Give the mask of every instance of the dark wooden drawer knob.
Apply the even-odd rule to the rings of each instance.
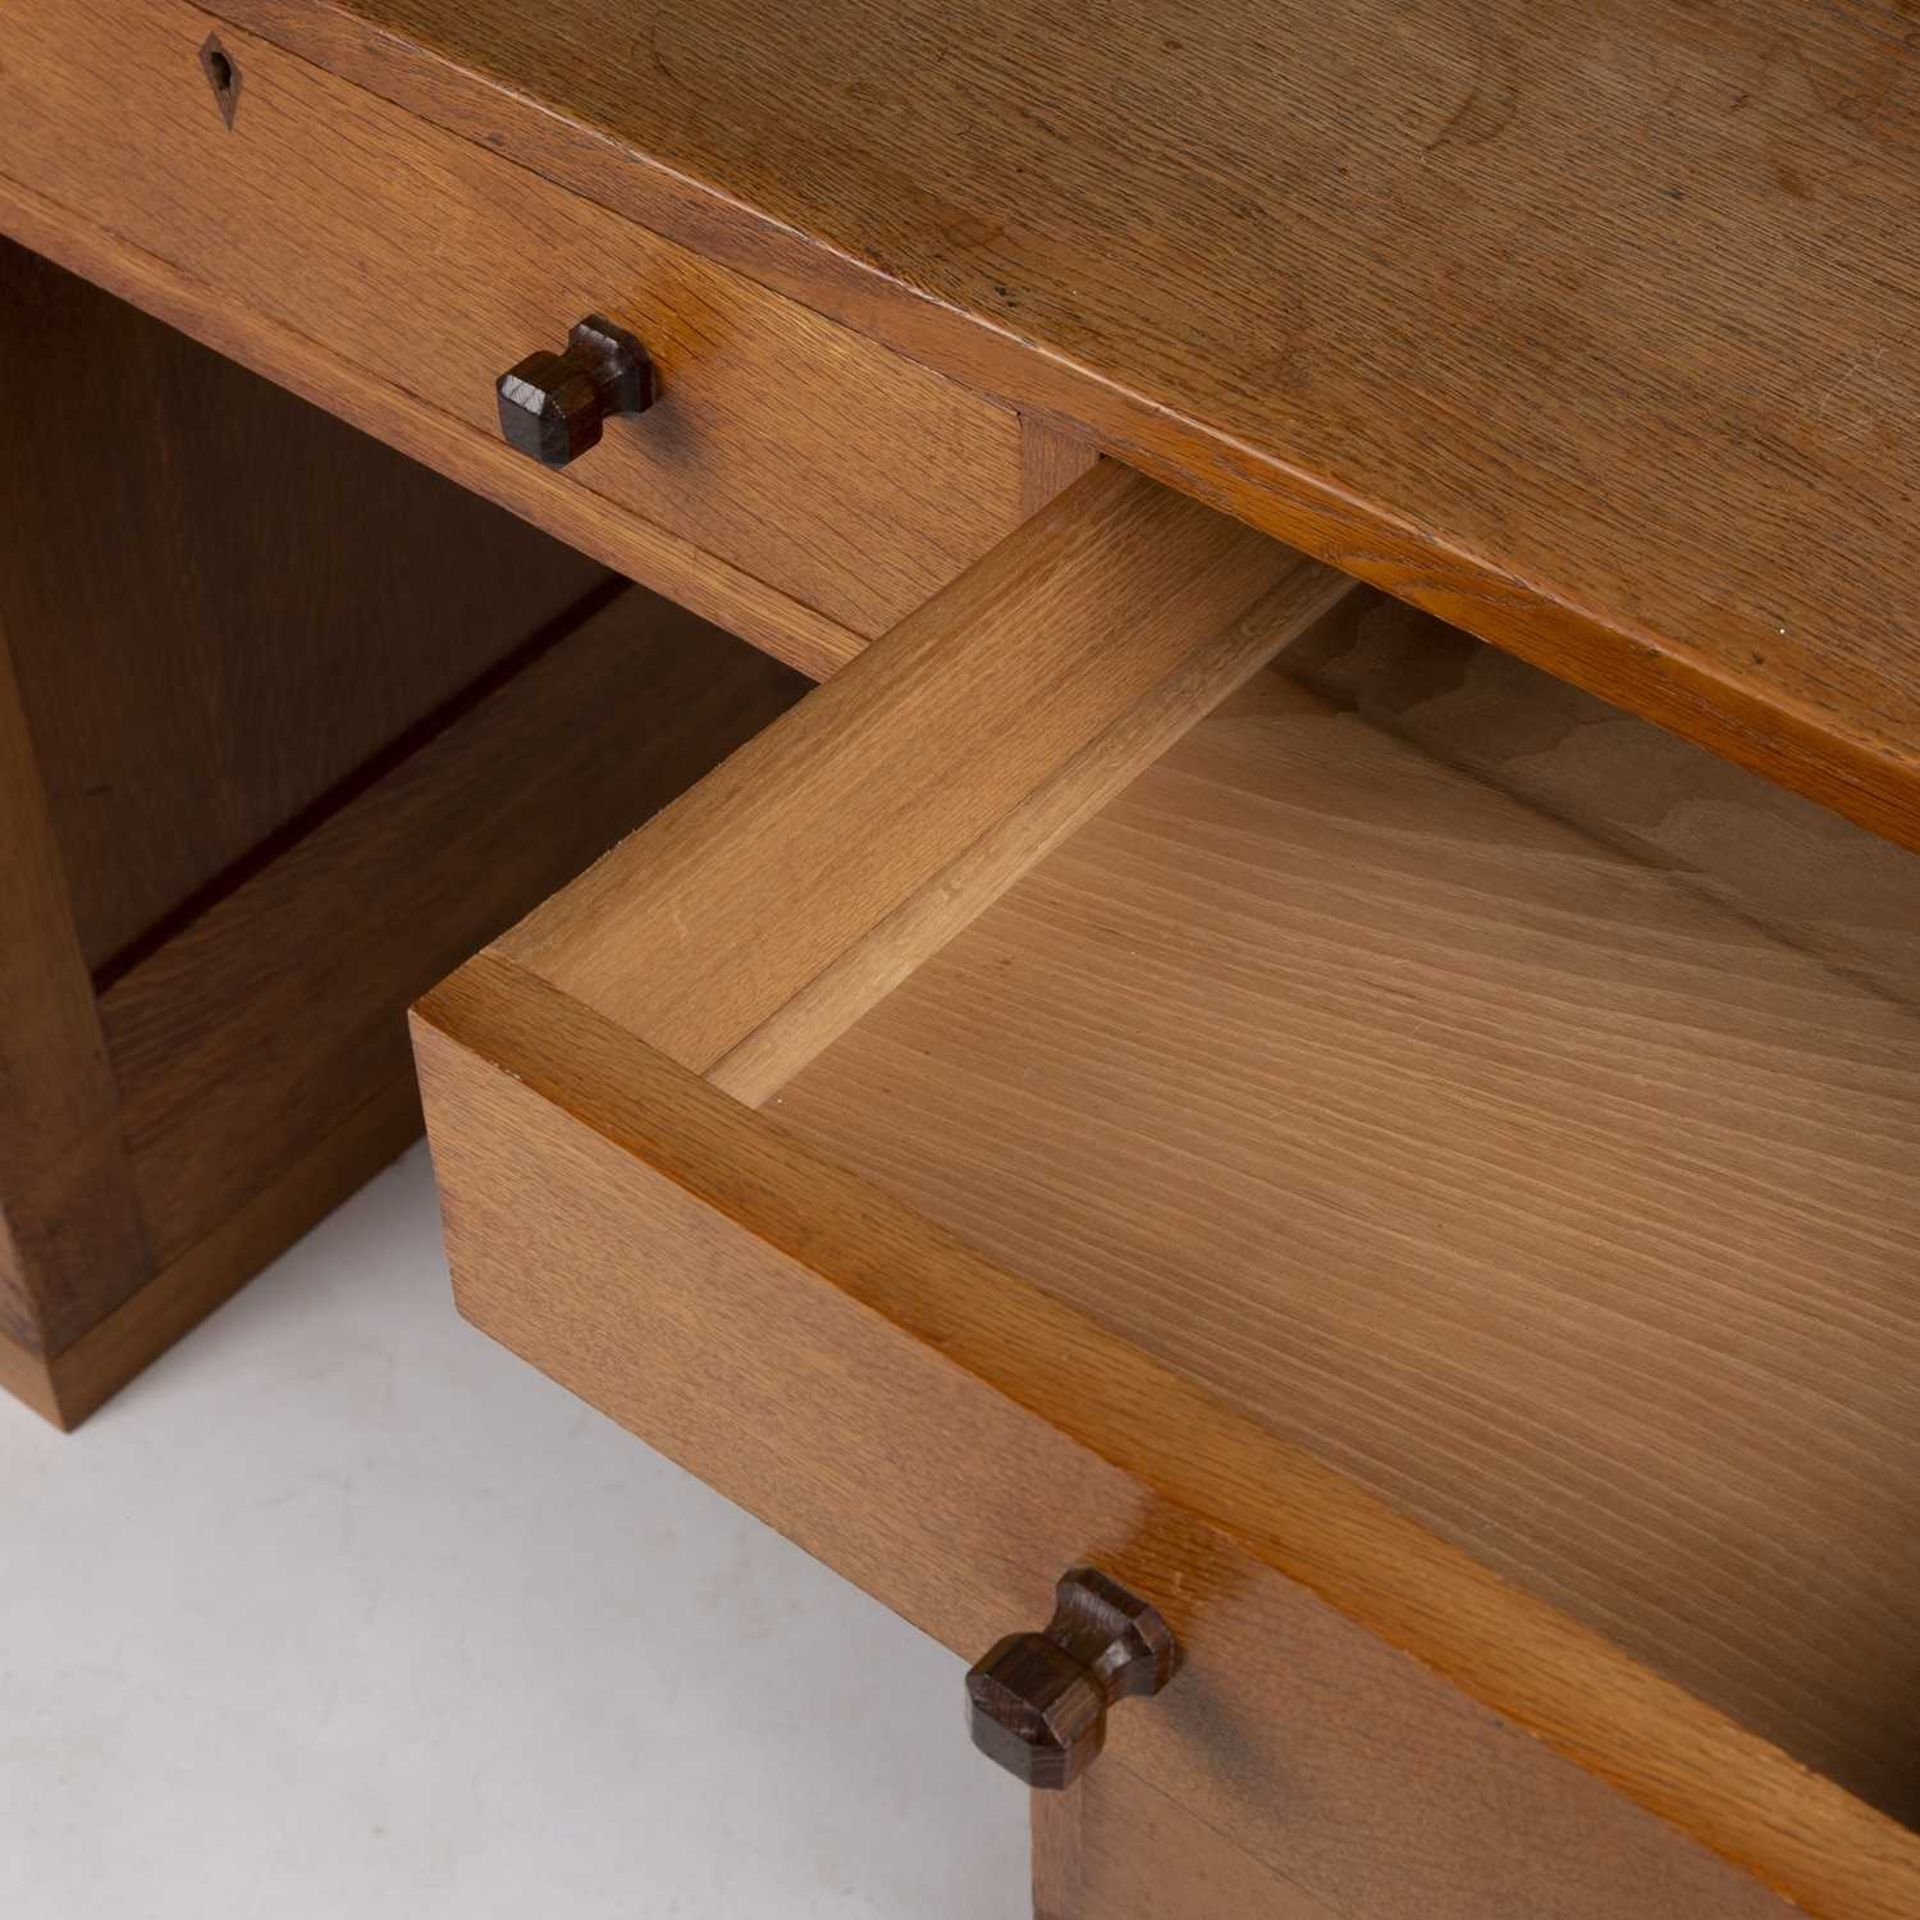
[[[1176,1641],[1155,1608],[1094,1567],[1079,1567],[1065,1574],[1056,1587],[1056,1610],[1044,1632],[1016,1634],[999,1641],[967,1674],[968,1721],[975,1746],[1034,1788],[1061,1789],[1075,1781],[1104,1747],[1107,1707],[1124,1696],[1157,1694],[1172,1676],[1179,1659]]]
[[[653,365],[637,338],[629,331],[598,315],[590,315],[573,326],[565,353],[534,352],[500,377],[496,385],[501,432],[510,444],[549,466],[562,467],[599,442],[605,417],[643,412],[657,397]]]

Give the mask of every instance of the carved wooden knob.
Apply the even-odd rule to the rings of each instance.
[[[598,315],[590,315],[573,326],[563,355],[542,351],[529,355],[497,380],[499,422],[508,443],[551,467],[562,467],[599,442],[605,417],[643,412],[657,397],[653,365],[637,338],[629,331]]]
[[[1033,1788],[1062,1789],[1075,1781],[1104,1747],[1107,1707],[1124,1696],[1157,1694],[1172,1676],[1179,1659],[1177,1643],[1156,1609],[1096,1568],[1071,1569],[1056,1585],[1056,1611],[1044,1632],[1012,1635],[1000,1641],[967,1674],[969,1726],[975,1746]]]

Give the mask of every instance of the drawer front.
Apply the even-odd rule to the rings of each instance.
[[[1090,1772],[1072,1793],[1033,1795],[1032,1811],[1033,1920],[1168,1920],[1169,1915],[1256,1917],[1260,1920],[1338,1920],[1338,1912],[1280,1875],[1258,1866],[1226,1834],[1198,1819],[1120,1765]]]
[[[562,351],[573,323],[605,312],[637,333],[659,370],[660,400],[642,416],[609,421],[602,441],[559,474],[499,449],[531,470],[510,480],[555,497],[574,493],[714,556],[850,635],[848,653],[916,606],[1014,525],[1020,510],[1020,426],[1015,416],[793,304],[266,44],[169,0],[17,0],[0,14],[0,171],[59,211],[159,258],[233,309],[320,346],[394,394],[498,443],[495,379],[535,350]],[[214,33],[231,73],[231,126],[201,57]]]
[[[1373,1915],[1764,1916],[1784,1911],[1767,1890],[1567,1757],[1396,1648],[1452,1639],[1449,1671],[1550,1725],[1572,1699],[1599,1698],[1602,1724],[1679,1776],[1711,1775],[1719,1736],[1637,1668],[1284,1443],[754,1108],[863,1017],[956,928],[1340,596],[1342,582],[1115,469],[1088,479],[422,1004],[415,1033],[457,1300],[476,1323],[965,1656],[1047,1622],[1060,1573],[1092,1562],[1159,1607],[1184,1649],[1185,1669],[1159,1698],[1115,1707],[1108,1755],[1295,1890],[1298,1910]],[[1767,1814],[1793,1824],[1807,1782],[1790,1767],[1766,1776]]]
[[[846,1282],[877,1263],[954,1299],[987,1284],[1005,1342],[1027,1339],[1029,1307],[979,1272],[915,1273],[911,1235],[890,1208],[534,977],[486,956],[439,991],[416,1019],[416,1049],[459,1309],[478,1326],[961,1655],[975,1659],[1004,1634],[1045,1624],[1060,1571],[1092,1561],[1155,1600],[1180,1636],[1186,1666],[1162,1697],[1118,1706],[1099,1768],[1121,1764],[1286,1881],[1298,1912],[1450,1920],[1785,1920],[1788,1909],[1744,1876],[1495,1715],[1007,1394],[943,1351],[952,1331],[906,1330]],[[951,1699],[927,1703],[963,1739],[959,1661]],[[1110,1367],[1097,1342],[1078,1353],[1066,1377]],[[1106,1377],[1123,1400],[1134,1384],[1116,1369]]]

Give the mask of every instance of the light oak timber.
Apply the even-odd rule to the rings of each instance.
[[[1487,1914],[1550,1912],[1560,1920],[1785,1920],[1773,1896],[1607,1786],[1607,1778],[1792,1891],[1811,1912],[1893,1918],[1920,1884],[1912,1837],[1196,1388],[492,950],[438,987],[415,1011],[415,1039],[458,1304],[469,1319],[952,1648],[972,1658],[1017,1620],[1043,1616],[1059,1569],[1089,1559],[1155,1600],[1186,1650],[1184,1674],[1146,1713],[1116,1715],[1107,1752],[1339,1912],[1480,1920]],[[1511,1726],[1474,1703],[1491,1697],[1520,1723]]]
[[[1916,1078],[1908,1012],[1689,889],[1363,727],[1274,744],[1310,693],[1260,675],[1125,784],[1194,710],[1168,693],[1183,673],[1243,681],[1249,656],[1220,641],[1289,589],[1231,577],[1221,530],[1136,477],[1103,468],[421,1005],[415,1028],[459,1302],[482,1326],[970,1657],[1042,1604],[1061,1568],[1091,1558],[1160,1605],[1191,1655],[1183,1684],[1115,1728],[1115,1757],[1305,1895],[1339,1912],[1774,1912],[1773,1888],[1811,1913],[1883,1920],[1920,1902],[1920,1838],[1773,1742],[1778,1729],[1890,1801],[1888,1728],[1861,1682],[1898,1689],[1901,1414],[1898,1173]],[[1596,1340],[1597,1414],[1643,1353],[1655,1424],[1694,1371],[1751,1466],[1835,1481],[1863,1472],[1835,1510],[1819,1604],[1844,1622],[1853,1555],[1864,1556],[1855,1649],[1823,1630],[1799,1667],[1778,1592],[1761,1581],[1737,1651],[1717,1662],[1708,1617],[1746,1563],[1703,1546],[1706,1592],[1665,1591],[1657,1525],[1686,1572],[1686,1509],[1710,1447],[1607,1450],[1567,1369]],[[1428,1245],[1384,1210],[1409,1163],[1437,1220],[1435,1305],[1485,1257],[1520,1318],[1512,1393],[1465,1392],[1437,1316],[1432,1380],[1395,1377],[1393,1401],[1432,1449],[1393,1478],[1361,1379],[1349,1415],[1289,1424],[1289,1386],[1314,1382],[1313,1262]],[[1323,1226],[1303,1193],[1301,1358],[1265,1320],[1241,1343],[1217,1338],[1222,1314],[1260,1295],[1259,1249],[1292,1250],[1287,1221],[1243,1220],[1293,1164],[1384,1185],[1379,1211]],[[1487,1135],[1495,1192],[1468,1153],[1533,1075],[1568,1109],[1518,1105],[1573,1140],[1572,1174],[1648,1180],[1651,1216],[1626,1230],[1581,1190],[1543,1275],[1515,1256],[1555,1222],[1531,1202],[1562,1154]],[[1046,886],[1067,898],[1065,965],[1013,970],[956,1022],[939,991]],[[1413,1653],[1378,1681],[1311,1674],[1269,1610],[1303,1589],[1330,1603],[1354,1646]],[[1694,1298],[1671,1284],[1699,1250],[1687,1207],[1716,1170],[1740,1183],[1698,1233],[1764,1233],[1754,1305],[1710,1257]],[[1533,1477],[1492,1514],[1435,1507],[1481,1418]],[[1164,1217],[1193,1230],[1209,1271],[1156,1290],[1120,1236]],[[1421,1131],[1450,1046],[1486,1054],[1486,1075]],[[1584,1554],[1582,1501],[1605,1509],[1625,1568],[1610,1588]],[[1772,1447],[1757,1385],[1713,1358],[1725,1340],[1775,1380],[1787,1440]],[[1782,1259],[1833,1309],[1802,1329],[1771,1283]],[[734,1090],[777,1101],[759,1116],[721,1089],[792,1008],[795,1028]],[[1607,1316],[1603,1255],[1651,1265],[1648,1285]],[[1268,1056],[1295,1034],[1342,1057],[1293,1081]],[[1818,1094],[1811,1122],[1765,1095],[1771,1058]],[[1309,657],[1344,616],[1332,592],[1294,610]],[[950,814],[925,803],[928,760],[972,785]],[[1021,1163],[1010,1177],[971,1101],[979,1080]],[[1176,571],[1214,581],[1211,609],[1156,597]],[[1827,1419],[1816,1373],[1832,1361],[1859,1407]],[[1345,1073],[1356,1107],[1292,1127],[1290,1095],[1308,1116]],[[1423,1733],[1415,1677],[1467,1718]],[[1294,993],[1260,986],[1303,947],[1319,966]],[[1681,1830],[1641,1829],[1597,1825],[1632,1802]],[[1698,1841],[1753,1877],[1695,1878]],[[1129,1129],[1169,1146],[1163,1167],[1128,1151]],[[1392,1326],[1366,1325],[1387,1366],[1402,1362]],[[1491,1299],[1455,1342],[1507,1324]],[[967,1163],[993,1167],[994,1194],[967,1194]],[[1196,1040],[1179,1024],[1192,1004],[1221,1028]],[[858,974],[850,1019],[832,991],[839,969]],[[1011,659],[1050,692],[1023,705]],[[1836,1679],[1827,1707],[1794,1693]]]
[[[1065,1793],[1035,1792],[1032,1797],[1033,1920],[1250,1920],[1340,1920],[1336,1910],[1258,1864],[1226,1835],[1210,1828],[1119,1764],[1102,1764]]]
[[[802,686],[797,677],[646,592],[628,588],[440,729],[109,989],[100,1006],[143,1212],[157,1256],[167,1262],[204,1238],[282,1166],[299,1160],[371,1089],[403,1077],[407,1059],[403,1006],[788,705]]]
[[[750,1105],[759,1105],[904,980],[1042,856],[1122,790],[1191,724],[1257,671],[1283,643],[1315,630],[1362,589],[1305,562],[1240,620],[1203,640],[1164,678],[1022,797],[1003,804],[1001,817],[834,958],[707,1069],[708,1082]]]
[[[494,435],[452,419],[437,409],[356,369],[292,329],[234,310],[230,301],[109,231],[75,219],[43,197],[0,176],[0,225],[28,246],[519,516],[605,565],[761,647],[817,680],[862,650],[862,637],[695,547],[619,510],[519,455]]]
[[[213,18],[173,0],[23,0],[0,20],[0,172],[72,220],[126,237],[217,296],[249,331],[256,320],[294,330],[359,372],[497,440],[495,377],[536,347],[557,347],[582,314],[603,310],[638,333],[656,366],[661,398],[642,418],[614,422],[599,445],[536,491],[596,495],[600,510],[635,517],[864,636],[882,632],[1018,522],[1023,474],[1018,417],[952,382],[259,40],[223,27],[222,44],[241,76],[241,103],[228,129],[197,60]]]
[[[1352,1478],[1826,1775],[1911,1822],[1920,1820],[1914,1729],[1920,1697],[1912,1599],[1920,1541],[1920,1016],[1674,880],[1520,807],[1268,673],[1201,723],[808,1065],[768,1108],[787,1129]]]
[[[1910,1007],[1920,1009],[1920,860],[1810,801],[1616,709],[1403,603],[1372,593],[1357,595],[1289,648],[1278,664],[1287,675],[1379,728],[1671,878]]]
[[[222,0],[223,15],[1023,410],[1087,430],[1105,450],[1909,845],[1920,844],[1920,539],[1915,538],[1920,260],[1909,213],[1920,171],[1910,45],[1877,11],[1770,1],[1710,15],[1637,1],[1255,8],[1246,0],[1127,5],[1092,35],[1078,13],[1033,0],[957,9],[943,0],[831,0],[795,13],[752,0],[562,0],[536,13],[501,0]]]
[[[1169,680],[1187,689],[1167,706],[1163,724],[1210,684],[1216,695],[1348,591],[1348,583],[1238,524],[1116,466],[1090,471],[966,574],[683,798],[507,935],[501,950],[701,1071],[715,1065],[1082,752],[1098,741],[1083,769],[1122,768],[1141,745],[1116,731]],[[1200,654],[1216,678],[1183,679]]]
[[[6,630],[0,627],[0,1332],[13,1350],[0,1373],[38,1403],[47,1393],[33,1363],[64,1344],[140,1284],[151,1268],[90,980],[77,933],[36,753],[20,703]],[[0,524],[0,560],[10,530]]]
[[[1021,520],[1029,518],[1092,467],[1099,454],[1090,440],[1032,416],[1021,417],[1021,457],[1022,461]]]

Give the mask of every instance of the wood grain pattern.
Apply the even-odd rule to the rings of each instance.
[[[1034,863],[1121,790],[1200,716],[1250,676],[1292,636],[1311,632],[1354,591],[1344,577],[1303,566],[1241,620],[1200,641],[1177,667],[1023,795],[1007,795],[999,816],[962,850],[840,951],[706,1069],[708,1082],[750,1105],[759,1105],[893,989]]]
[[[423,1005],[417,1030],[459,1297],[480,1323],[970,1655],[1073,1560],[1102,1565],[1161,1608],[1206,1677],[1115,1737],[1132,1766],[1316,1901],[1353,1912],[1660,1911],[1680,1894],[1588,1837],[1571,1852],[1529,1787],[1459,1773],[1479,1734],[1379,1753],[1367,1739],[1319,1776],[1308,1739],[1353,1701],[1270,1681],[1272,1575],[1297,1583],[1564,1757],[1818,1914],[1892,1917],[1920,1903],[1920,1838],[1773,1742],[1776,1734],[1895,1805],[1903,1595],[1910,1590],[1911,1319],[1898,1280],[1920,1238],[1909,1192],[1920,1067],[1908,1008],[1658,871],[1263,676],[1066,838],[1022,830],[1037,797],[1082,751],[1018,709],[973,734],[984,622],[1049,604],[1033,583],[1084,575],[1058,606],[1096,606],[1153,491],[1111,470],[1085,478],[1028,530]],[[925,896],[960,906],[760,1117],[718,1088],[742,1050]],[[980,781],[965,818],[925,829],[926,750]],[[934,1003],[986,940],[1013,957],[956,1022]],[[1165,693],[1108,623],[1125,679],[1094,740]],[[1059,613],[1027,628],[1048,686],[1082,684]],[[1493,1824],[1438,1845],[1413,1785]],[[1061,903],[1038,964],[1002,931],[1036,918],[1028,897]],[[1766,1895],[1690,1887],[1676,1912]],[[994,879],[979,917],[966,868],[986,849]],[[1337,658],[1337,612],[1299,644]],[[1804,1580],[1812,1628],[1795,1648],[1791,1601]]]
[[[762,648],[817,680],[860,653],[865,641],[845,627],[694,546],[565,481],[511,451],[498,437],[460,421],[318,346],[294,329],[235,308],[231,301],[152,255],[0,175],[0,225],[37,251],[491,500],[555,534],[570,545]]]
[[[1028,519],[1092,467],[1098,457],[1097,449],[1085,436],[1073,434],[1029,415],[1021,418],[1021,520]]]
[[[1081,1855],[1083,1796],[1073,1792],[1065,1795],[1030,1795],[1030,1835],[1033,1920],[1081,1920],[1084,1870]]]
[[[1034,1794],[1031,1813],[1035,1920],[1242,1920],[1336,1920],[1336,1910],[1258,1864],[1226,1835],[1213,1829],[1117,1764],[1098,1769],[1067,1794]]]
[[[0,1334],[30,1359],[8,1369],[27,1380],[31,1358],[57,1348],[141,1283],[150,1267],[89,977],[75,927],[40,769],[14,678],[8,632],[0,626]],[[10,527],[0,520],[0,573],[14,564]]]
[[[1920,1665],[1912,1602],[1920,1572],[1920,1023],[1913,1011],[1676,882],[1515,804],[1268,674],[1193,731],[800,1074],[769,1109],[785,1126],[1439,1532],[1834,1779],[1914,1822]]]
[[[496,0],[223,0],[222,13],[1020,407],[1091,431],[1108,451],[1911,845],[1920,842],[1920,573],[1914,514],[1920,248],[1909,212],[1920,170],[1913,42],[1886,8],[1762,3],[1707,11],[1632,0],[1253,7],[1245,0],[1128,1],[1090,34],[1079,14],[1036,0],[832,0],[795,12],[751,0],[564,0],[537,13]]]
[[[1920,860],[1807,801],[1400,603],[1368,593],[1355,596],[1285,653],[1282,670],[1346,711],[1652,867],[1795,946],[1920,1010]]]
[[[9,365],[23,370],[0,417],[0,524],[8,529],[0,602],[44,776],[82,949],[96,970],[377,751],[604,580],[600,568],[25,250],[0,239],[0,338]]]
[[[1109,1758],[1138,1772],[1338,1912],[1470,1920],[1511,1912],[1573,1920],[1782,1916],[1775,1898],[1553,1751],[1596,1741],[1656,1806],[1793,1888],[1813,1912],[1892,1918],[1920,1885],[1920,1845],[1899,1831],[1173,1376],[531,975],[487,953],[416,1010],[416,1044],[459,1304],[474,1321],[953,1648],[975,1652],[1011,1619],[1044,1614],[1060,1566],[1090,1559],[1157,1602],[1187,1652],[1182,1677],[1145,1711],[1116,1716]],[[1476,1707],[1461,1684],[1506,1693],[1540,1741]],[[1392,1638],[1452,1670],[1452,1681],[1393,1651]]]
[[[1254,645],[1276,646],[1342,593],[1345,584],[1260,536],[1118,467],[1092,471],[953,585],[655,821],[508,935],[502,949],[700,1070],[719,1061],[1019,805],[1220,637],[1261,608]],[[1244,637],[1226,646],[1228,673],[1248,670]]]
[[[602,311],[640,336],[660,373],[661,399],[640,421],[624,422],[559,482],[707,551],[863,635],[881,632],[1017,523],[1022,474],[1016,416],[806,310],[245,34],[222,31],[222,44],[245,80],[245,105],[225,127],[196,60],[211,18],[174,0],[24,0],[0,21],[0,171],[83,221],[129,238],[252,316],[299,331],[359,369],[492,437],[497,375],[589,312]]]
[[[266,1183],[197,1242],[180,1253],[123,1302],[42,1366],[38,1393],[14,1391],[54,1424],[69,1432],[88,1419],[243,1286],[419,1137],[421,1122],[417,1084],[410,1071],[369,1091],[296,1158],[273,1167]],[[0,1352],[0,1386],[12,1386],[4,1370],[5,1355]]]
[[[0,1383],[61,1426],[75,1426],[419,1133],[419,1116],[401,1012],[407,1000],[798,695],[798,677],[649,594],[628,590],[586,603],[581,618],[512,658],[325,801],[320,817],[113,983],[101,1003],[118,1094],[93,1024],[93,1069],[140,1258],[123,1271],[107,1265],[97,1240],[115,1215],[77,1184],[89,1164],[58,1129],[89,1088],[88,1063],[52,1048],[67,1035],[53,1013],[0,1024],[0,1058],[10,1066],[39,1047],[46,1071],[7,1083],[22,1103],[0,1102],[0,1145],[19,1134],[57,1175],[33,1190],[26,1160],[0,1161],[24,1200],[48,1200],[55,1248],[74,1254],[78,1303],[56,1320],[60,1343],[43,1342],[47,1286],[26,1299],[25,1342],[1,1326]],[[0,960],[49,956],[64,922],[50,911],[19,923],[37,939],[0,947]],[[67,972],[88,1023],[95,1022],[93,994],[75,949]],[[32,762],[0,752],[0,783]],[[23,860],[30,841],[9,838],[4,851]]]
[[[408,1051],[401,1011],[411,999],[738,745],[798,695],[799,678],[654,596],[630,588],[432,735],[108,990],[100,1007],[145,1220],[158,1257],[169,1262],[206,1237],[285,1165],[298,1161],[368,1093],[403,1076]]]

